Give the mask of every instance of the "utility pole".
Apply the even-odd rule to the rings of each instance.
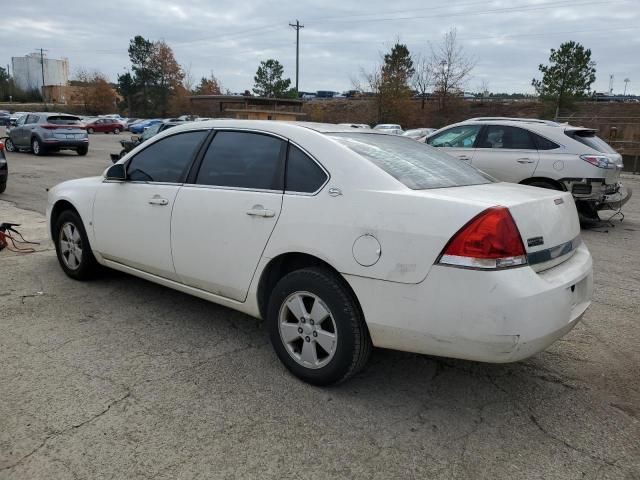
[[[299,91],[299,32],[301,28],[304,28],[304,25],[301,25],[297,19],[295,24],[290,24],[288,25],[296,29],[296,84],[295,88],[297,94]]]
[[[44,49],[40,47],[40,57],[42,80],[42,89],[41,91],[45,109],[46,112],[48,110],[47,105],[44,87],[45,87],[45,83],[44,62]]]

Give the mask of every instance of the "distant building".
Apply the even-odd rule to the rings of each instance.
[[[41,62],[41,57],[39,53],[34,53],[21,57],[12,57],[12,63],[13,77],[15,82],[18,87],[25,91],[36,90],[42,92],[43,82],[43,66]],[[69,77],[69,64],[67,59],[55,59],[47,58],[46,55],[42,58],[44,66],[44,86],[64,86],[68,85]]]
[[[190,97],[192,110],[200,116],[211,117],[223,117],[241,119],[264,120],[295,120],[307,115],[301,112],[303,101],[295,99],[286,99],[244,96],[222,95],[198,95]]]

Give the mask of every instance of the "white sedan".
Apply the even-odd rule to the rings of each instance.
[[[592,293],[592,259],[581,238],[576,208],[570,193],[497,182],[464,162],[407,138],[333,125],[261,121],[215,120],[174,127],[139,146],[100,176],[64,182],[49,191],[47,215],[61,268],[73,279],[87,279],[101,264],[208,300],[265,319],[275,351],[286,367],[301,379],[321,386],[345,380],[363,368],[373,346],[488,362],[513,362],[540,352],[575,326],[589,305]]]

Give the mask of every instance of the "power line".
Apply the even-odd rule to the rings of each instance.
[[[294,24],[289,23],[289,26],[293,27],[296,31],[296,84],[295,89],[296,87],[296,93],[300,92],[299,91],[299,34],[300,30],[305,26],[300,24],[299,20],[296,19],[296,23]]]

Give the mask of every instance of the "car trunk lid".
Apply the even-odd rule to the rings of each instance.
[[[483,205],[487,208],[494,206],[503,206],[508,208],[517,226],[531,266],[538,272],[556,265],[569,258],[579,242],[580,226],[574,201],[570,193],[508,183],[492,183],[486,184],[433,190],[429,191],[429,195],[456,198],[462,201]]]

